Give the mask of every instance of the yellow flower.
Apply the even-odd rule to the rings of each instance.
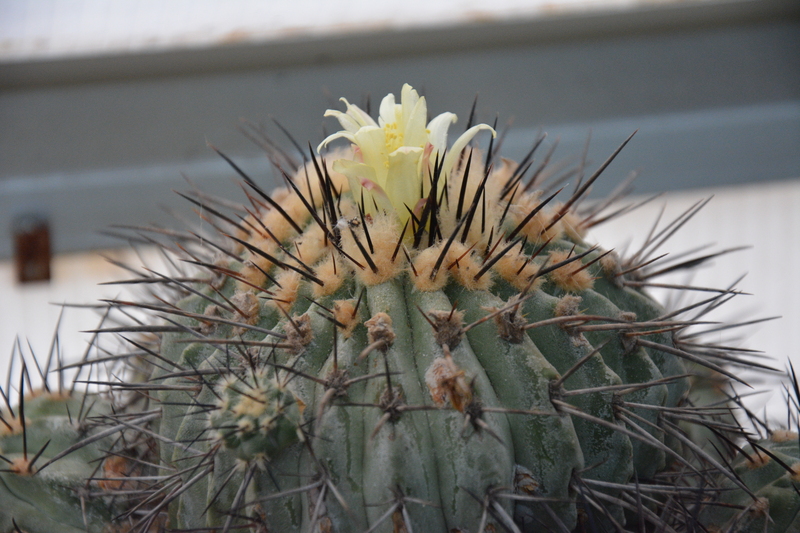
[[[439,191],[456,163],[461,152],[479,131],[488,130],[495,134],[490,125],[482,124],[471,127],[457,139],[448,151],[447,135],[450,124],[457,122],[456,114],[447,112],[439,115],[426,124],[427,112],[426,101],[410,85],[404,84],[401,94],[401,103],[397,105],[394,95],[390,93],[381,101],[378,124],[358,107],[342,99],[346,106],[346,111],[328,110],[324,115],[336,117],[344,129],[327,137],[318,147],[319,152],[334,139],[345,138],[354,145],[354,160],[341,159],[334,162],[333,169],[348,177],[354,198],[359,202],[363,193],[366,212],[374,212],[374,205],[388,212],[394,211],[403,224],[409,217],[409,210],[419,212],[430,190],[434,165],[438,162],[442,167]]]

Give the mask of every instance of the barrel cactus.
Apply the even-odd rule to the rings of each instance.
[[[144,323],[102,328],[123,335],[135,348],[126,356],[150,368],[130,381],[102,381],[113,391],[113,406],[94,416],[74,414],[84,396],[52,403],[35,424],[65,428],[65,439],[39,476],[20,474],[10,437],[0,435],[1,454],[14,466],[0,475],[0,489],[16,503],[0,510],[1,531],[53,531],[46,522],[25,521],[27,506],[47,508],[32,492],[67,494],[45,512],[50,520],[66,519],[57,509],[88,501],[97,510],[69,522],[90,531],[132,528],[138,531],[407,532],[670,531],[693,531],[728,525],[730,531],[790,530],[797,525],[797,435],[788,432],[790,444],[753,443],[746,453],[741,444],[748,436],[735,420],[729,382],[738,379],[725,363],[744,363],[735,350],[701,345],[684,331],[733,292],[728,290],[686,309],[667,311],[645,292],[656,247],[690,212],[648,240],[644,248],[626,259],[583,240],[587,229],[602,220],[607,203],[584,206],[583,197],[620,149],[586,179],[579,167],[574,194],[557,204],[558,186],[542,183],[546,163],[533,165],[534,150],[519,164],[497,157],[492,126],[472,124],[449,146],[446,133],[457,116],[446,112],[429,121],[425,98],[406,84],[398,104],[391,93],[381,102],[378,121],[344,99],[345,111],[327,111],[343,127],[298,162],[264,143],[287,185],[269,193],[220,152],[243,181],[249,202],[241,207],[193,190],[187,195],[216,237],[152,228],[177,243],[163,247],[182,260],[171,274],[141,273],[135,282],[161,287],[147,301],[108,301],[111,310],[144,310],[156,317]],[[768,475],[742,473],[738,462],[728,463],[737,448],[751,460],[774,459]],[[791,518],[767,519],[777,506],[794,505]],[[688,268],[709,259],[711,255],[675,263],[669,269]],[[763,519],[744,522],[740,516],[760,510]],[[473,147],[477,135],[488,138],[488,149]],[[25,445],[36,454],[45,435]],[[59,468],[73,477],[55,478]]]

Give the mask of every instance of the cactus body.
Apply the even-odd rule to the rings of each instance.
[[[631,506],[612,485],[625,486],[634,477],[652,479],[669,464],[656,408],[680,406],[686,389],[684,364],[676,354],[640,344],[639,338],[672,345],[672,335],[628,336],[666,313],[646,293],[623,286],[617,259],[585,244],[579,220],[570,209],[547,205],[538,192],[512,191],[519,169],[507,162],[486,172],[464,152],[459,159],[431,150],[442,127],[438,118],[429,124],[430,139],[412,141],[421,99],[406,87],[401,106],[385,100],[379,127],[349,103],[347,113],[333,112],[346,130],[329,138],[344,137],[357,146],[358,157],[346,152],[300,167],[288,189],[273,193],[262,210],[255,208],[229,237],[238,259],[224,258],[215,267],[230,274],[219,286],[203,288],[180,303],[182,325],[195,331],[166,334],[160,348],[179,368],[218,369],[195,390],[165,392],[161,434],[179,444],[162,446],[162,458],[176,466],[187,454],[179,445],[188,442],[215,461],[211,473],[182,495],[170,516],[178,528],[229,527],[259,518],[270,531],[326,531],[479,531],[488,528],[530,531],[623,525]],[[227,414],[236,408],[214,382],[253,392],[264,375],[303,409],[285,428]],[[216,409],[181,416],[190,397],[207,399],[214,388]],[[644,421],[632,429],[617,417],[623,402]],[[249,443],[277,442],[283,433],[285,445],[263,447],[260,457]],[[250,511],[236,518],[211,511],[241,507]],[[196,499],[206,493],[209,511],[198,518]],[[581,332],[580,325],[604,323],[624,326]],[[220,455],[237,457],[237,466],[218,464]],[[280,418],[280,408],[267,402],[262,410]],[[165,377],[167,383],[187,385],[187,377]],[[202,439],[210,424],[216,438]],[[489,128],[475,125],[464,137]],[[411,172],[398,182],[396,172]]]
[[[297,166],[286,187],[268,194],[231,162],[249,189],[250,204],[228,216],[220,211],[229,204],[195,194],[219,234],[214,241],[184,235],[185,259],[198,268],[191,276],[159,277],[177,297],[175,303],[114,301],[112,307],[139,307],[166,319],[143,354],[153,365],[147,381],[153,389],[129,403],[157,416],[126,425],[152,446],[145,471],[154,482],[127,501],[108,501],[121,487],[107,486],[88,529],[121,511],[143,531],[162,526],[181,531],[362,532],[616,531],[624,527],[680,531],[725,521],[736,531],[752,531],[766,521],[713,508],[684,510],[719,493],[697,498],[709,480],[709,464],[721,470],[716,482],[734,489],[721,500],[742,507],[754,493],[796,508],[795,475],[773,467],[737,477],[722,465],[729,444],[743,435],[728,413],[691,411],[699,405],[729,405],[720,387],[691,388],[687,373],[718,376],[724,384],[731,374],[717,363],[725,357],[705,357],[680,339],[683,324],[639,288],[647,256],[624,260],[583,240],[598,212],[578,210],[584,193],[614,155],[562,205],[536,189],[538,172],[526,179],[527,167],[465,149],[475,135],[491,127],[472,126],[448,148],[447,127],[456,117],[448,112],[428,122],[425,101],[406,85],[399,105],[391,94],[381,104],[379,123],[345,100],[347,112],[329,111],[344,127],[320,147],[343,137],[352,145]],[[97,476],[87,465],[101,440],[71,456],[84,464],[66,486],[97,486]],[[26,493],[48,483],[44,477],[17,489],[5,473],[1,490],[11,491],[20,510]],[[773,531],[788,531],[797,524],[794,513],[780,511]],[[770,444],[770,450],[790,464],[798,454]],[[16,508],[1,515],[0,531],[11,530],[5,517],[22,516]],[[2,453],[15,453],[11,438],[2,437]],[[48,524],[29,522],[27,531],[48,531]],[[76,438],[68,437],[57,449],[66,449]]]

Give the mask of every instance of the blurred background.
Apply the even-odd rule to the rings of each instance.
[[[407,82],[427,96],[431,113],[456,112],[463,128],[477,95],[476,120],[511,126],[502,153],[517,160],[526,154],[540,130],[548,133],[547,143],[559,142],[555,159],[575,163],[588,143],[588,159],[595,168],[635,129],[637,134],[592,191],[599,198],[635,170],[637,194],[667,193],[630,215],[596,229],[594,240],[622,249],[640,244],[665,204],[662,226],[702,198],[715,198],[667,244],[674,253],[713,243],[716,250],[747,243],[752,246],[697,272],[691,283],[724,288],[746,273],[738,288],[749,293],[720,310],[726,320],[748,320],[778,315],[784,318],[741,330],[743,346],[764,350],[781,370],[790,356],[800,365],[792,328],[800,326],[800,97],[800,2],[789,0],[415,0],[387,3],[370,0],[219,1],[189,0],[0,0],[0,384],[13,349],[47,354],[62,302],[83,303],[120,295],[121,287],[98,284],[127,274],[103,258],[138,263],[141,255],[157,260],[153,250],[133,251],[103,231],[113,224],[174,224],[175,213],[192,217],[190,206],[170,191],[188,187],[185,178],[208,192],[238,198],[234,172],[206,146],[212,142],[266,187],[278,182],[264,155],[239,131],[244,120],[263,127],[283,146],[293,149],[281,126],[302,143],[316,144],[337,125],[321,117],[343,95],[353,103],[377,102]],[[98,319],[91,309],[68,309],[58,337],[67,357],[80,357],[88,340],[77,332],[93,328]],[[774,406],[780,403],[781,387],[773,381]],[[20,283],[19,276],[50,279]],[[760,410],[767,397],[752,399]],[[667,289],[659,298],[675,298]]]

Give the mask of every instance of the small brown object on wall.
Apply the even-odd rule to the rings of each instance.
[[[49,281],[51,276],[51,256],[50,233],[48,221],[43,217],[35,215],[21,215],[13,223],[14,239],[14,253],[15,267],[18,283],[41,281]]]

